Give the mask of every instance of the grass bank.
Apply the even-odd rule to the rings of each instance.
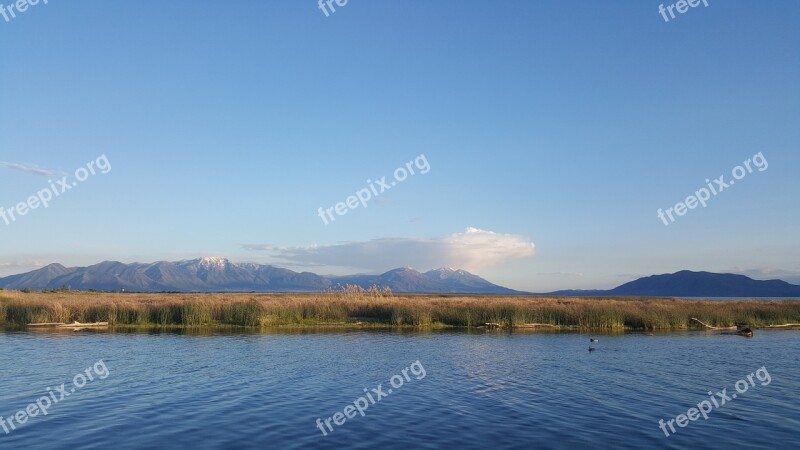
[[[703,328],[690,318],[696,317],[712,326],[722,327],[745,324],[755,327],[800,323],[800,301],[712,301],[657,298],[606,298],[398,295],[377,292],[365,293],[277,294],[155,294],[64,292],[34,292],[0,291],[0,325],[15,326],[41,322],[107,322],[115,326],[170,326],[191,327],[225,325],[259,327],[326,325],[339,326],[403,326],[427,328],[444,327],[478,327],[488,322],[507,327],[544,327],[621,330],[677,330]]]

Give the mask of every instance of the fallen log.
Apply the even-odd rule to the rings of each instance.
[[[108,322],[83,323],[75,322],[70,324],[65,324],[60,327],[63,328],[82,328],[103,327],[108,327]]]
[[[516,328],[526,328],[545,327],[559,327],[561,326],[556,324],[538,323],[526,323],[528,324],[524,324],[516,326]]]
[[[76,321],[70,324],[64,323],[35,323],[26,325],[29,327],[39,327],[68,328],[82,329],[85,328],[91,328],[108,327],[108,322],[82,323]]]
[[[788,324],[776,325],[769,325],[762,327],[765,328],[776,328],[795,327],[800,327],[800,323],[786,323]]]
[[[716,329],[723,330],[734,330],[738,328],[736,326],[726,327],[715,327],[707,324],[703,322],[696,318],[690,318],[693,320],[698,322],[708,328],[718,330]]]

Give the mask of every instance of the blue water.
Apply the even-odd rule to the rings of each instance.
[[[761,302],[772,301],[796,301],[800,300],[800,297],[674,297],[676,298],[690,300],[700,300],[723,301],[757,301]]]
[[[698,332],[659,334],[597,335],[596,351],[588,352],[590,335],[573,333],[541,334],[478,332],[307,332],[288,334],[56,334],[0,332],[0,416],[9,417],[47,393],[47,387],[72,386],[73,376],[88,369],[95,379],[49,408],[47,417],[40,414],[7,434],[0,427],[0,449],[134,449],[179,448],[210,449],[315,448],[770,448],[800,446],[800,351],[800,331],[757,331],[753,338]],[[771,381],[764,387],[756,376],[748,391],[689,425],[666,438],[658,419],[670,420],[709,397],[707,391],[735,393],[734,383],[764,366]],[[329,418],[365,394],[363,388],[388,388],[393,375],[399,375],[404,384],[352,418],[323,435],[315,422]]]

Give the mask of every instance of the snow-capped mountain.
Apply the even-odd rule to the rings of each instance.
[[[64,287],[80,290],[121,290],[145,292],[177,291],[188,292],[317,292],[340,285],[353,284],[367,288],[372,285],[387,286],[395,292],[414,293],[469,293],[514,294],[519,292],[495,285],[466,271],[451,269],[439,269],[421,273],[409,267],[392,270],[379,275],[322,276],[309,272],[299,272],[267,265],[252,263],[235,263],[223,257],[204,257],[196,259],[174,262],[136,263],[128,264],[112,261],[106,261],[92,266],[67,268],[59,264],[52,264],[32,272],[0,278],[0,287],[8,289],[53,289]]]

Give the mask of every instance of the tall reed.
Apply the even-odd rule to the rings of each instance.
[[[491,323],[506,327],[545,325],[586,329],[631,330],[687,329],[699,327],[693,317],[718,327],[740,324],[759,326],[800,323],[800,301],[713,301],[652,298],[607,298],[397,295],[381,290],[351,290],[314,294],[132,294],[69,292],[31,293],[27,294],[11,291],[0,291],[0,324],[17,325],[46,322],[108,322],[113,325],[148,325],[198,327],[213,325],[232,325],[252,327],[319,325],[346,325],[350,324],[421,327],[476,327]]]

